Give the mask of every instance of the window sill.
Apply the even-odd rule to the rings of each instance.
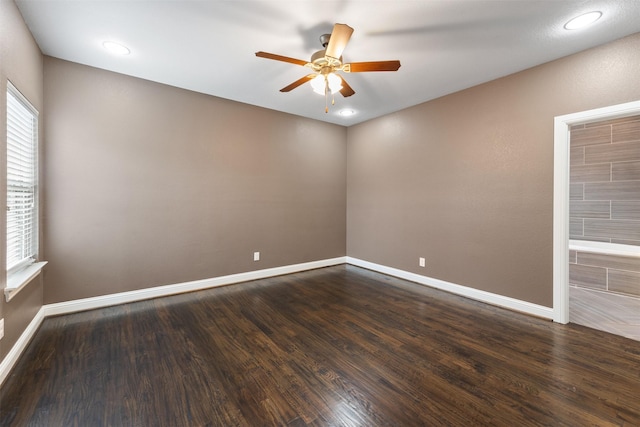
[[[47,263],[46,261],[31,264],[23,269],[16,272],[7,278],[7,285],[4,290],[6,301],[8,302],[21,290],[36,277],[39,275],[42,269]]]

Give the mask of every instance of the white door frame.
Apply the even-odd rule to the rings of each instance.
[[[628,103],[554,117],[554,186],[553,215],[553,321],[564,324],[569,323],[569,258],[568,254],[569,234],[569,144],[570,138],[569,129],[571,125],[617,118],[640,114],[640,100]]]

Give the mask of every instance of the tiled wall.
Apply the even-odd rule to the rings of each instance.
[[[626,118],[571,127],[570,157],[570,239],[615,243],[640,246],[640,116]],[[640,297],[640,257],[615,256],[570,250],[570,285]]]
[[[640,257],[630,257],[591,253],[571,250],[569,256],[570,261],[569,270],[569,285],[616,293],[640,297]]]
[[[626,118],[571,127],[570,156],[570,238],[574,239],[635,245],[640,245],[640,116]]]

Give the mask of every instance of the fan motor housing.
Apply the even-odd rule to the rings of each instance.
[[[342,66],[342,56],[338,59],[331,58],[326,56],[326,49],[323,49],[314,53],[311,57],[311,64],[313,64],[313,69],[321,73],[328,73]]]
[[[311,62],[315,64],[316,64],[321,60],[325,60],[325,54],[326,50],[324,49],[314,53],[311,57]]]

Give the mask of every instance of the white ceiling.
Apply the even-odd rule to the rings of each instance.
[[[258,0],[128,0],[16,0],[17,4],[43,53],[55,57],[249,104],[347,126],[371,119],[635,33],[640,31],[640,0]],[[349,24],[355,31],[343,54],[345,62],[354,62],[399,59],[402,65],[398,72],[353,73],[344,76],[356,94],[346,99],[338,94],[327,115],[324,111],[324,98],[312,92],[308,83],[288,93],[280,93],[279,89],[307,74],[309,70],[296,65],[254,57],[259,50],[305,60],[322,47],[318,39],[321,34],[330,33],[335,22]],[[592,10],[602,11],[604,15],[593,27],[568,32],[562,28],[569,18]],[[112,56],[101,45],[106,40],[118,41],[130,47],[132,54],[122,57]],[[357,112],[347,119],[337,113],[346,107]]]

